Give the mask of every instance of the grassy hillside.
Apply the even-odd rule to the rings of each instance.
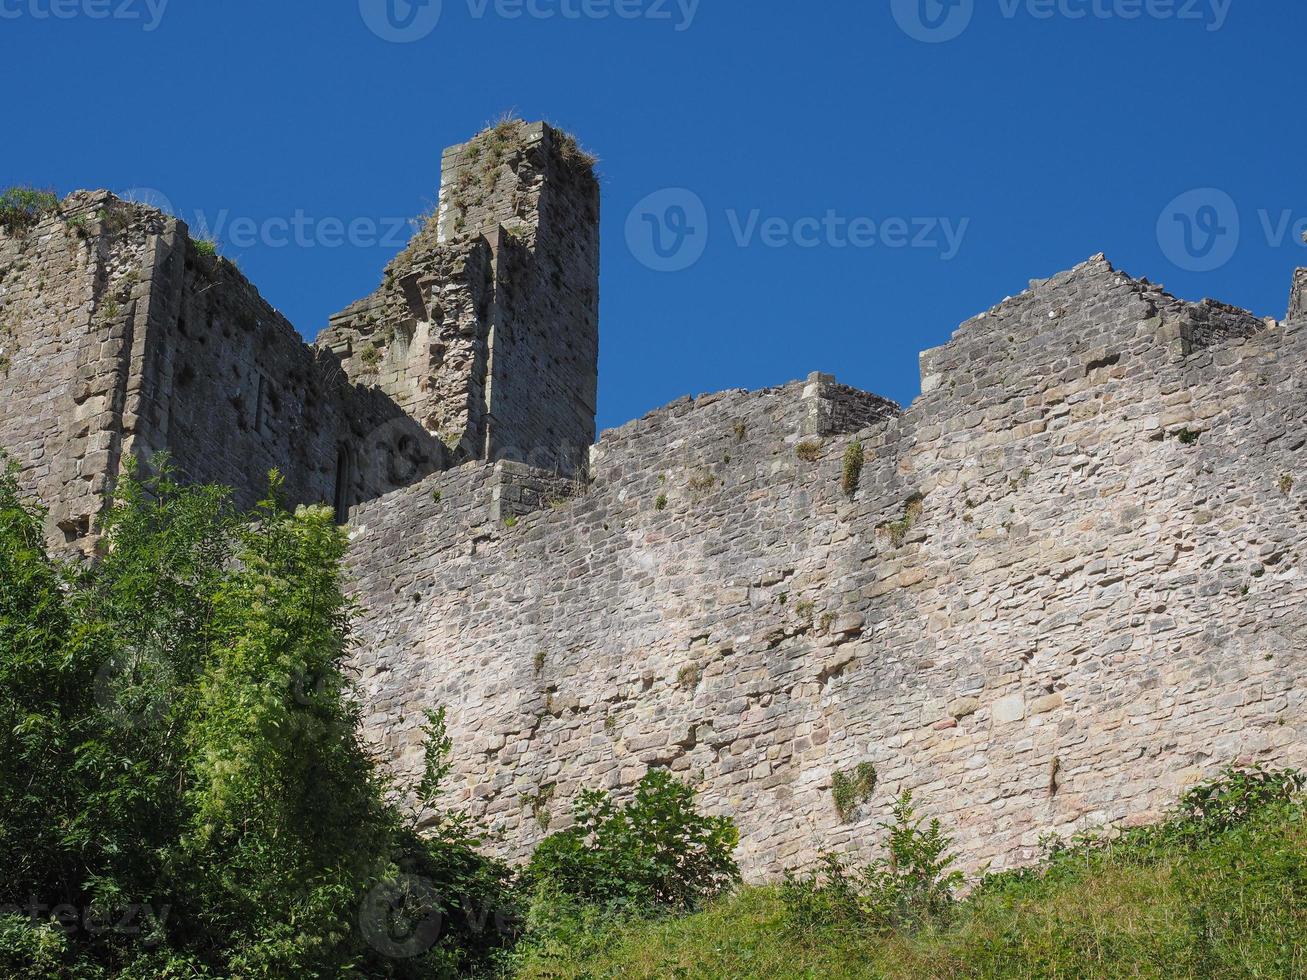
[[[1307,977],[1307,819],[1295,808],[1270,810],[1239,826],[1191,840],[1153,833],[1062,851],[1031,872],[998,876],[982,885],[940,922],[915,929],[884,929],[838,917],[824,925],[797,927],[793,901],[784,887],[746,888],[691,916],[618,925],[537,948],[524,960],[518,975],[529,978],[622,978],[1033,977]]]

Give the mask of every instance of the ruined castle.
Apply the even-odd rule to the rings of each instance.
[[[368,736],[401,771],[420,766],[422,708],[446,706],[455,748],[453,804],[482,819],[511,858],[567,823],[570,802],[582,787],[629,788],[651,767],[668,767],[701,789],[706,808],[737,818],[744,868],[756,878],[810,862],[821,850],[859,851],[872,844],[893,796],[906,787],[953,831],[967,868],[1010,866],[1032,858],[1041,834],[1152,819],[1188,785],[1234,760],[1307,764],[1307,512],[1307,269],[1296,274],[1288,318],[1274,322],[1216,302],[1187,303],[1094,257],[965,322],[946,345],[922,354],[922,394],[906,409],[818,374],[779,388],[688,397],[593,440],[598,332],[599,193],[590,162],[570,138],[546,126],[507,123],[445,153],[439,208],[368,296],[347,309],[309,346],[232,265],[194,242],[178,219],[104,193],[76,192],[33,227],[0,231],[0,442],[21,465],[24,485],[50,507],[49,537],[61,551],[93,550],[97,515],[125,459],[168,451],[185,477],[233,485],[242,504],[253,502],[276,466],[293,502],[330,502],[351,530],[350,584],[361,606],[354,658]]]

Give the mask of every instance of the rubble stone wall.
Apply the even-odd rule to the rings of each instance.
[[[229,261],[199,253],[180,223],[171,222],[158,244],[162,255],[153,280],[152,300],[156,315],[141,369],[143,399],[138,434],[141,456],[167,450],[185,477],[198,482],[215,482],[235,486],[238,505],[249,506],[267,490],[267,472],[277,468],[285,479],[285,494],[293,502],[351,505],[399,488],[444,465],[445,449],[382,391],[352,385],[334,355],[307,346],[289,322],[273,308]]]
[[[140,402],[139,366],[150,319],[151,276],[158,259],[158,238],[167,223],[161,214],[140,215],[106,194],[78,193],[64,201],[61,214],[48,216],[31,228],[0,228],[0,445],[22,469],[23,484],[49,508],[48,529],[52,544],[74,550],[88,548],[94,522],[126,446],[131,443]]]
[[[459,804],[503,833],[503,853],[520,858],[549,830],[567,826],[569,803],[583,786],[626,790],[651,766],[666,766],[700,786],[708,807],[740,821],[744,866],[755,878],[811,862],[821,850],[866,851],[893,797],[906,787],[954,832],[967,868],[1010,866],[1034,858],[1041,834],[1152,819],[1187,786],[1233,760],[1307,763],[1307,614],[1303,594],[1307,321],[1267,322],[1218,304],[1186,304],[1096,258],[964,323],[951,342],[922,356],[924,394],[903,413],[815,376],[806,383],[684,400],[605,435],[591,453],[592,484],[507,523],[491,514],[494,481],[515,478],[482,465],[447,472],[355,510],[352,572],[364,610],[356,661],[368,706],[367,732],[404,769],[420,765],[419,709],[447,705],[454,735]],[[839,813],[831,790],[838,774],[875,769],[875,789]],[[843,474],[855,441],[864,462],[852,489]]]
[[[469,460],[517,460],[572,479],[593,441],[598,342],[598,186],[591,162],[568,136],[540,123],[507,120],[446,153],[440,207],[385,270],[380,288],[339,315],[310,347],[231,262],[192,241],[182,221],[102,191],[72,194],[36,224],[0,228],[0,430],[0,443],[19,463],[26,486],[50,507],[49,540],[62,549],[93,550],[97,517],[127,455],[146,460],[166,450],[182,478],[232,485],[238,505],[249,506],[266,491],[268,471],[280,470],[290,502],[334,504],[338,512]]]

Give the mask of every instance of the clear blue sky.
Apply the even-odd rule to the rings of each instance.
[[[381,38],[389,30],[426,31],[432,10],[384,0],[0,0],[0,75],[9,94],[0,182],[72,188],[157,188],[190,223],[197,212],[263,223],[301,213],[315,221],[311,247],[222,243],[268,298],[311,338],[332,313],[372,290],[396,244],[333,246],[324,218],[380,220],[420,213],[436,196],[440,152],[508,108],[570,128],[600,157],[604,197],[600,426],[614,426],[684,394],[781,383],[817,369],[906,403],[918,393],[917,352],[945,341],[959,322],[1044,277],[1104,250],[1118,265],[1192,299],[1210,296],[1282,317],[1292,269],[1307,258],[1292,226],[1307,219],[1302,41],[1307,35],[1307,6],[1297,0],[960,0],[789,0],[531,0],[446,0],[429,35],[404,44]],[[637,202],[665,188],[685,188],[704,204],[703,256],[680,272],[650,269],[648,245],[628,244],[628,216]]]

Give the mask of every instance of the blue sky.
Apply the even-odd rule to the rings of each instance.
[[[1193,300],[1207,295],[1282,317],[1292,268],[1305,264],[1301,40],[1307,36],[1307,5],[1287,0],[838,0],[455,0],[411,10],[404,0],[0,0],[0,76],[10,94],[0,184],[157,189],[192,226],[201,213],[217,228],[244,217],[254,239],[222,247],[309,338],[339,309],[372,290],[399,241],[397,221],[431,206],[441,152],[507,109],[569,127],[600,157],[604,197],[600,427],[617,425],[684,394],[779,383],[819,370],[905,403],[918,393],[917,352],[945,341],[959,322],[1041,278],[1104,250],[1119,266]],[[273,241],[262,229],[301,214],[310,223],[306,247]],[[338,245],[331,220],[361,223],[353,244]],[[663,260],[649,246],[655,229],[680,250]]]

